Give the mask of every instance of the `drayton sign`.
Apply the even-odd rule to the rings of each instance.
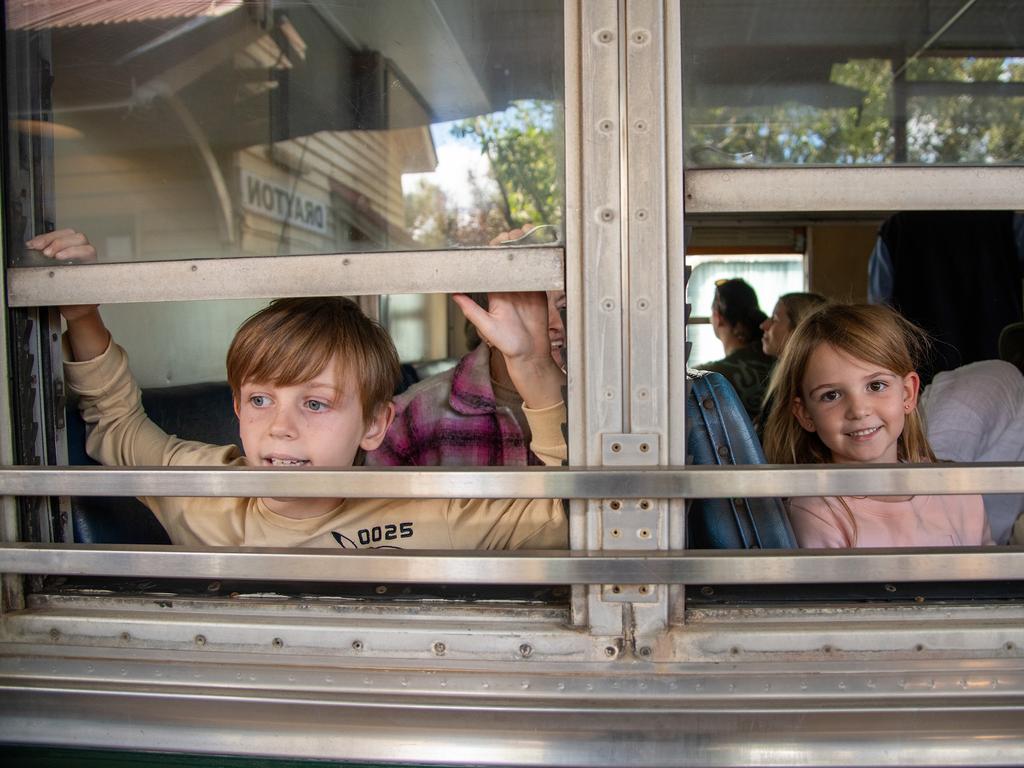
[[[242,205],[244,209],[258,213],[276,221],[286,222],[297,227],[320,234],[327,234],[327,212],[328,206],[326,202],[303,196],[288,188],[277,183],[260,177],[246,170],[241,170],[241,189]]]

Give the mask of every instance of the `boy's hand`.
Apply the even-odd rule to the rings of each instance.
[[[487,343],[502,353],[511,379],[527,407],[535,409],[546,408],[562,401],[561,388],[565,381],[564,374],[552,359],[548,327],[548,309],[546,293],[541,292],[488,293],[489,310],[485,310],[465,294],[457,294],[453,298]]]
[[[61,261],[66,261],[75,259],[81,262],[95,262],[97,257],[95,249],[84,234],[70,228],[66,228],[39,235],[27,241],[26,246],[31,250],[40,251],[44,256]]]
[[[39,251],[45,257],[65,262],[89,263],[97,261],[97,251],[84,234],[69,228],[65,228],[42,234],[27,241],[26,246],[29,250]],[[60,307],[60,312],[65,319],[70,321],[90,314],[96,311],[98,305],[69,305]]]

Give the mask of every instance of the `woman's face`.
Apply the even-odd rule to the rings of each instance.
[[[785,307],[780,301],[776,303],[771,316],[761,323],[761,328],[764,333],[762,339],[762,347],[765,354],[772,357],[779,357],[789,336],[792,332],[793,327]]]

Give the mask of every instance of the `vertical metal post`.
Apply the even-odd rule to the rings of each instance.
[[[574,5],[566,24],[567,54],[567,286],[569,290],[570,332],[583,332],[570,363],[574,396],[570,412],[572,461],[593,466],[653,466],[685,462],[685,441],[682,421],[685,390],[682,194],[682,153],[679,9],[676,0],[599,1]],[[681,605],[682,591],[654,585],[607,585],[577,590],[574,601],[574,621],[588,624],[594,634],[621,633],[637,654],[650,657],[670,622],[670,598]],[[654,499],[608,499],[585,505],[585,525],[574,525],[573,545],[596,550],[655,550],[683,546],[683,504]],[[581,45],[578,73],[573,67],[572,45]],[[582,298],[576,299],[573,271],[578,271]],[[572,166],[574,155],[583,161],[579,180]],[[578,7],[580,13],[578,34],[569,19]],[[578,125],[571,118],[577,96],[581,118]],[[571,145],[578,136],[578,151]]]
[[[581,4],[577,1],[564,2],[563,30],[564,34],[564,141],[565,207],[563,223],[565,248],[564,257],[566,303],[565,320],[567,345],[565,349],[568,379],[566,400],[568,421],[567,426],[568,456],[571,465],[581,465],[587,462],[585,415],[585,376],[581,375],[584,363],[583,346],[584,340],[583,321],[582,238],[584,211],[583,169],[582,148],[585,144],[582,125],[583,73],[583,52],[590,43],[583,38]],[[586,548],[588,523],[588,501],[571,499],[569,508],[570,528],[570,548],[578,550]],[[588,622],[588,586],[573,585],[571,601],[571,620],[574,626],[585,626]]]
[[[669,412],[683,402],[673,403],[669,396],[669,297],[681,293],[682,286],[669,283],[667,228],[667,161],[665,49],[665,9],[663,0],[632,0],[626,4],[622,33],[625,38],[625,114],[627,207],[623,215],[628,245],[623,265],[627,280],[623,296],[623,315],[628,325],[627,343],[628,403],[627,431],[640,453],[626,459],[632,463],[668,464],[669,457]],[[669,505],[667,500],[643,499],[630,503],[614,540],[631,549],[667,549],[669,545]],[[669,624],[667,587],[655,585],[631,587],[632,638],[637,653],[642,656],[654,655],[657,638]]]
[[[12,424],[8,339],[8,315],[6,301],[6,280],[3,280],[0,295],[0,465],[9,466],[14,463],[14,438]],[[0,615],[8,611],[19,610],[24,607],[24,579],[18,574],[1,574],[0,581],[2,596],[0,603]],[[0,501],[0,541],[14,542],[19,540],[17,501],[11,496],[1,496]],[[3,217],[0,217],[0,251],[2,255],[5,274],[8,261],[6,250],[6,235]],[[5,204],[6,190],[6,173],[0,173],[0,205]],[[0,158],[0,171],[6,171],[4,162]]]
[[[605,448],[602,435],[621,433],[624,427],[623,340],[624,332],[621,191],[621,146],[623,129],[620,105],[620,70],[622,43],[619,0],[579,0],[566,4],[567,77],[566,102],[567,245],[566,260],[572,397],[570,404],[570,458],[573,464],[604,465]],[[603,601],[601,586],[579,587],[574,594],[574,622],[588,624],[594,634],[623,635],[623,603]],[[604,547],[604,511],[616,500],[574,503],[572,546],[598,550]],[[583,166],[577,171],[573,165],[579,161]],[[569,55],[578,48],[578,59]]]
[[[686,463],[686,439],[685,406],[687,394],[686,377],[685,218],[684,205],[684,153],[682,59],[682,25],[680,0],[665,0],[664,5],[664,117],[665,177],[667,293],[668,414],[667,464],[680,467]],[[669,501],[668,528],[668,549],[682,549],[685,545],[685,499]],[[671,621],[681,621],[684,613],[684,585],[669,586],[669,616]]]

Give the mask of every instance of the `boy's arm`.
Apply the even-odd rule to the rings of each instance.
[[[148,418],[141,401],[141,391],[130,370],[126,352],[112,341],[99,356],[82,362],[65,362],[64,370],[69,392],[78,396],[78,407],[87,426],[86,452],[90,457],[107,466],[216,466],[233,462],[239,454],[234,446],[215,446],[180,439],[166,433]]]
[[[84,361],[93,359],[104,353],[110,342],[110,335],[100,316],[97,305],[67,305],[59,308],[68,326],[67,338],[74,361]],[[34,237],[25,244],[28,249],[38,251],[44,256],[60,261],[74,260],[83,263],[96,262],[96,251],[85,235],[72,229],[61,229]]]
[[[78,405],[89,428],[86,445],[87,454],[102,464],[120,466],[196,465],[223,464],[236,460],[238,450],[231,446],[209,446],[169,436],[147,417],[141,403],[141,392],[129,368],[125,352],[113,342],[96,305],[70,305],[59,307],[67,325],[66,337],[72,360],[65,363],[65,375],[70,391],[79,396]],[[84,234],[71,229],[62,229],[35,237],[26,243],[27,247],[57,261],[75,261],[85,263],[96,261],[96,251]]]
[[[542,292],[488,293],[489,309],[485,310],[464,294],[455,294],[454,299],[488,344],[502,353],[510,377],[527,409],[540,410],[562,403],[562,388],[565,383],[565,375],[552,358],[548,327],[547,296]]]
[[[67,323],[67,338],[73,360],[81,362],[94,359],[103,353],[110,344],[111,336],[102,319],[97,306],[69,317],[65,312],[66,308],[62,307],[61,311]]]

